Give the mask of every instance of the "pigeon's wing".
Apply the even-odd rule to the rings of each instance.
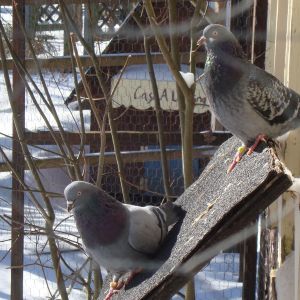
[[[284,86],[280,81],[270,74],[260,69],[255,69],[256,71],[249,79],[247,98],[248,101],[259,114],[267,121],[272,125],[282,124],[293,119],[297,115],[299,108],[299,96],[292,90]]]
[[[248,64],[250,71],[248,74],[250,74],[247,83],[247,100],[258,114],[262,116],[270,125],[283,124],[295,118],[299,114],[300,106],[300,102],[299,95],[291,89],[284,86],[277,78],[265,71],[252,65]]]
[[[130,215],[129,234],[128,241],[131,247],[137,251],[146,254],[154,254],[164,239],[167,233],[166,217],[163,211],[157,207],[152,206],[140,207],[135,206],[131,205],[126,205],[129,211]]]

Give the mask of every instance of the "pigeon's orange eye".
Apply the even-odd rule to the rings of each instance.
[[[213,31],[212,34],[214,36],[218,36],[218,32],[217,31]]]
[[[81,191],[78,191],[77,194],[77,196],[81,196],[82,192],[81,194]]]

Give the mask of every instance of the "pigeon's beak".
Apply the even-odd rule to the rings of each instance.
[[[206,43],[206,39],[203,35],[197,42],[197,46],[199,47],[205,44]]]
[[[67,201],[67,211],[70,212],[74,207],[74,202],[72,201]]]

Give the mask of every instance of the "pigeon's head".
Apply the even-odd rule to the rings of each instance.
[[[241,47],[238,41],[231,31],[230,31],[225,27],[221,25],[217,24],[211,24],[204,28],[202,37],[198,40],[197,44],[199,47],[204,44],[207,50],[210,50],[214,52],[221,52],[232,55],[237,56],[243,57],[244,55]]]
[[[67,202],[67,208],[69,212],[74,208],[76,208],[84,206],[89,200],[94,198],[92,195],[97,194],[98,188],[95,186],[89,183],[82,181],[74,181],[71,183],[65,188],[64,193],[65,198]]]

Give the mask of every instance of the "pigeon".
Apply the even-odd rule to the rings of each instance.
[[[152,266],[151,260],[167,236],[169,226],[176,223],[180,218],[183,211],[181,207],[169,201],[158,207],[152,206],[141,207],[128,204],[124,204],[118,201],[101,189],[90,183],[82,181],[74,181],[67,186],[64,191],[64,195],[67,201],[68,212],[73,212],[77,228],[81,236],[86,252],[100,265],[113,274],[113,280],[110,285],[110,289],[105,299],[107,300],[111,298],[113,294],[129,283],[133,276],[143,270]],[[126,281],[119,279],[128,272],[131,273]]]
[[[285,86],[274,76],[249,62],[238,41],[234,35],[224,26],[217,24],[212,24],[205,27],[202,37],[198,41],[198,46],[205,45],[207,51],[207,55],[202,83],[204,90],[213,112],[222,125],[239,138],[243,144],[238,150],[231,164],[228,169],[228,173],[231,172],[247,150],[247,155],[251,155],[261,141],[267,142],[270,139],[279,137],[289,131],[300,127],[300,95],[291,89]]]

